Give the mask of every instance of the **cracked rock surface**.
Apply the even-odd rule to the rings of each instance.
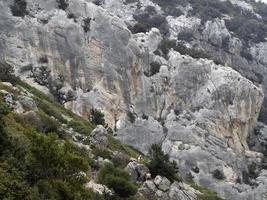
[[[23,17],[13,16],[9,8],[13,1],[0,1],[0,62],[6,62],[13,66],[17,75],[22,79],[46,93],[51,93],[70,110],[86,118],[90,115],[90,110],[94,108],[102,111],[109,126],[116,130],[117,138],[146,154],[151,144],[160,143],[164,151],[169,154],[171,159],[176,161],[182,177],[186,178],[190,172],[196,182],[217,192],[222,197],[233,200],[262,200],[267,190],[267,179],[266,170],[260,170],[256,179],[247,181],[246,176],[251,164],[261,165],[263,158],[262,147],[255,142],[256,147],[251,149],[247,139],[253,134],[264,97],[265,87],[244,77],[254,76],[252,66],[238,55],[242,48],[242,42],[232,36],[229,41],[229,52],[235,55],[230,58],[228,54],[223,53],[219,56],[228,62],[230,67],[216,64],[208,59],[198,59],[183,55],[171,48],[165,57],[154,52],[158,50],[163,37],[158,29],[153,28],[146,33],[132,34],[125,23],[135,24],[133,15],[139,7],[135,4],[131,6],[119,1],[106,0],[99,6],[88,0],[69,0],[66,10],[59,9],[55,0],[26,0],[28,14]],[[223,20],[216,19],[212,22],[206,22],[202,34],[198,35],[202,46],[213,52],[214,48],[222,45],[230,33],[227,29]],[[180,31],[182,24],[189,22],[185,28],[189,31],[196,32],[201,24],[195,17],[167,17],[171,37],[176,37],[175,33]],[[251,52],[259,63],[258,69],[264,68],[261,63],[265,63],[264,52],[265,42],[250,48]],[[158,13],[163,12],[159,6],[149,0],[143,0],[139,2],[143,8],[153,5]],[[179,195],[171,185],[169,195],[175,200]],[[22,98],[22,103],[34,108],[29,99]],[[166,198],[164,190],[156,191],[158,197]],[[223,179],[215,178],[217,171],[223,174]],[[147,187],[155,189],[155,183],[147,182]],[[266,71],[258,71],[264,75]]]

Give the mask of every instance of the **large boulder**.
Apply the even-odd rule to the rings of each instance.
[[[188,185],[176,182],[176,181],[171,184],[171,183],[167,178],[159,176],[156,176],[154,180],[153,181],[151,180],[144,182],[140,189],[139,187],[138,193],[139,193],[145,197],[149,198],[148,199],[153,197],[158,200],[195,200],[197,199],[197,195],[201,193]]]
[[[91,144],[97,146],[106,147],[108,144],[108,135],[107,131],[102,125],[98,125],[92,132],[90,136],[90,140]]]
[[[164,192],[168,191],[170,188],[171,183],[166,177],[162,177],[158,175],[158,176],[155,177],[154,182],[158,189]]]
[[[21,95],[21,96],[18,97],[18,100],[25,110],[37,111],[38,109],[36,104],[34,100],[30,97]]]
[[[107,187],[105,185],[94,183],[96,182],[91,181],[87,183],[86,183],[85,187],[92,190],[92,191],[101,195],[112,195],[112,191]]]

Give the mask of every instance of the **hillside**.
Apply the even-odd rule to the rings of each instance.
[[[3,108],[12,100],[8,108],[3,110],[2,124],[7,142],[3,148],[8,150],[3,155],[3,162],[7,160],[9,153],[15,162],[3,167],[3,177],[8,177],[4,173],[11,173],[10,180],[12,179],[36,198],[67,199],[79,199],[94,198],[96,187],[115,190],[115,198],[144,198],[154,194],[156,199],[216,199],[216,192],[220,198],[234,200],[266,200],[267,182],[267,102],[266,98],[267,90],[267,59],[267,5],[253,0],[78,0],[0,0],[0,67],[1,81],[14,84],[3,83]],[[123,166],[100,166],[95,168],[95,162],[112,161],[117,152],[122,152]],[[152,178],[142,176],[142,182],[130,179],[123,169],[129,164],[129,169],[140,170],[137,174],[152,174]],[[18,142],[25,150],[23,155],[17,155],[13,142]],[[82,179],[72,181],[73,174],[80,174]],[[13,134],[21,136],[22,141],[13,139]],[[153,159],[162,164],[163,166],[154,165]],[[54,169],[48,171],[43,169],[42,165]],[[89,192],[84,186],[94,189]],[[24,162],[17,159],[24,156]],[[5,185],[3,191],[11,187]],[[88,149],[81,153],[80,148]],[[5,171],[14,168],[15,172]],[[149,173],[146,169],[150,162]],[[122,180],[117,177],[127,176]],[[51,190],[44,190],[52,185]],[[129,162],[133,158],[138,161]],[[95,181],[102,185],[96,186]]]
[[[146,189],[145,185],[151,182],[145,182],[144,176],[150,172],[145,163],[149,163],[148,158],[143,157],[142,161],[137,162],[138,157],[143,155],[113,138],[112,133],[108,133],[109,129],[85,120],[77,116],[64,108],[52,99],[41,92],[22,82],[18,79],[11,76],[13,85],[9,82],[0,82],[0,124],[1,138],[0,148],[1,152],[0,157],[1,162],[0,167],[0,195],[1,199],[57,199],[72,200],[93,199],[97,200],[104,199],[141,199],[146,200],[146,196],[140,196],[142,192],[136,194],[138,187],[140,191]],[[198,186],[196,186],[191,180],[190,184],[201,192],[200,192],[181,182],[172,182],[172,188],[181,193],[180,197],[186,194],[200,200],[205,198],[218,198],[216,194]],[[93,122],[103,122],[103,116],[99,113],[93,115],[95,116]],[[100,183],[106,183],[113,190],[110,190]],[[155,165],[155,169],[160,165],[156,160]],[[187,189],[182,189],[179,185],[187,186]],[[149,194],[149,198],[153,196],[153,191]],[[135,172],[142,173],[135,177]],[[175,194],[169,198],[176,199]],[[167,184],[171,184],[167,178]],[[164,167],[164,171],[169,170]],[[190,188],[191,193],[187,190]]]

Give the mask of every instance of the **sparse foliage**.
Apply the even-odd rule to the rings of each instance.
[[[153,144],[149,150],[149,151],[148,155],[150,160],[148,164],[148,167],[152,175],[152,177],[159,175],[167,177],[168,179],[172,181],[176,180],[180,180],[179,179],[176,168],[176,164],[175,162],[171,162],[170,163],[168,154],[166,154],[162,151],[161,146],[157,144]]]

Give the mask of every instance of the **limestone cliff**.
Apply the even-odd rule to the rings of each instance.
[[[195,181],[216,191],[226,199],[262,200],[267,186],[266,171],[262,170],[254,180],[246,181],[250,165],[260,166],[263,159],[262,153],[250,151],[247,140],[254,130],[264,97],[264,87],[254,80],[258,77],[248,69],[252,65],[239,56],[243,45],[239,38],[233,37],[222,19],[209,20],[203,24],[196,16],[172,16],[154,1],[144,0],[131,3],[127,1],[111,1],[68,0],[62,6],[57,0],[26,0],[27,5],[24,13],[16,13],[15,2],[0,0],[0,62],[12,64],[17,75],[27,82],[47,93],[53,94],[57,100],[76,113],[86,118],[90,117],[90,109],[95,108],[104,112],[106,120],[121,141],[145,153],[152,143],[161,143],[162,147],[177,163],[184,179],[191,173]],[[212,57],[197,58],[193,55],[182,55],[177,43],[164,51],[161,43],[166,42],[166,33],[159,27],[150,29],[146,32],[133,34],[130,29],[136,22],[136,15],[153,6],[156,13],[163,13],[167,22],[168,38],[177,38],[179,32],[187,31],[195,34],[196,39],[183,45],[183,51],[195,46],[207,49],[212,53]],[[264,42],[251,47],[251,53],[259,63],[264,63]],[[213,173],[219,171],[226,178],[218,181]],[[225,44],[227,39],[227,51],[214,51]],[[189,5],[184,5],[184,13],[191,9]],[[255,78],[250,80],[243,76],[247,75]],[[256,64],[260,70],[264,67],[260,64]],[[226,62],[217,62],[216,57]],[[198,32],[201,26],[203,31]]]

